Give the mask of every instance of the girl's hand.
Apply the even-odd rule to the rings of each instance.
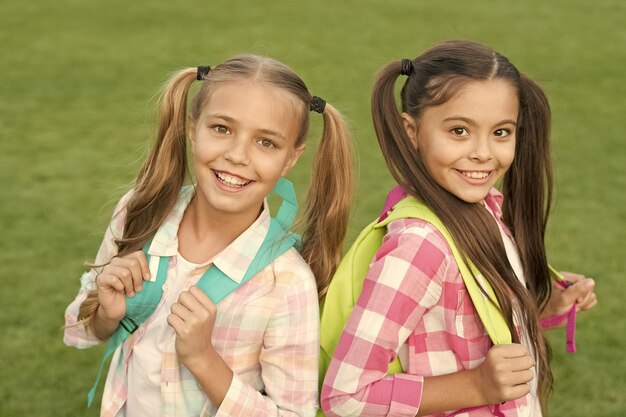
[[[143,251],[138,251],[122,257],[114,257],[109,264],[104,267],[102,271],[96,278],[96,284],[98,295],[98,299],[104,318],[114,321],[115,320],[119,321],[126,315],[126,296],[133,297],[135,293],[141,291],[144,280],[150,280],[150,272],[147,260]]]
[[[530,390],[530,382],[534,377],[533,368],[535,364],[534,359],[530,356],[526,347],[520,344],[509,344],[505,345],[496,345],[488,351],[484,362],[474,369],[476,385],[482,395],[481,404],[494,404],[519,398],[527,394]]]
[[[177,302],[171,306],[171,313],[166,320],[176,333],[176,339],[175,348],[180,361],[193,373],[195,368],[203,365],[206,360],[216,353],[212,344],[211,338],[216,316],[216,306],[205,293],[196,286],[192,286],[189,290],[181,293]]]
[[[576,304],[577,312],[589,310],[596,306],[597,302],[597,298],[594,291],[595,285],[595,281],[582,275],[569,272],[561,272],[566,281],[573,283],[569,287],[565,288],[554,282],[551,297],[540,315],[540,320],[562,314],[568,311],[575,302]],[[566,325],[564,321],[562,325]]]

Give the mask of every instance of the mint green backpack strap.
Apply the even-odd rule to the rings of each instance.
[[[468,268],[451,235],[438,217],[425,205],[412,197],[407,197],[397,204],[387,218],[376,227],[383,227],[393,220],[404,218],[419,218],[431,224],[440,231],[451,249],[457,265],[474,306],[489,336],[494,344],[508,344],[512,342],[511,333],[502,314],[494,291],[489,283],[482,276],[473,264]]]
[[[100,363],[94,384],[88,393],[87,402],[89,408],[92,405],[100,378],[106,361],[123,342],[127,338],[147,319],[154,310],[158,304],[162,296],[162,287],[165,281],[169,264],[169,257],[160,257],[155,281],[145,281],[141,292],[136,293],[133,298],[126,297],[127,314],[120,322],[119,326],[110,337],[107,342],[107,346]],[[150,240],[143,248],[149,263],[151,257],[148,253],[151,242]]]
[[[216,304],[255,275],[292,247],[298,248],[300,244],[300,237],[289,231],[297,211],[297,202],[296,195],[291,182],[284,178],[280,178],[272,192],[283,199],[276,218],[271,219],[269,228],[260,248],[250,264],[242,280],[238,283],[231,279],[214,265],[210,267],[200,279],[196,285]],[[127,314],[121,321],[119,326],[108,340],[107,346],[99,367],[95,382],[88,394],[88,406],[92,405],[97,387],[106,361],[121,344],[152,314],[162,297],[162,287],[165,282],[169,265],[169,257],[159,257],[157,276],[155,281],[145,281],[141,292],[135,294],[133,298],[126,298]],[[143,249],[150,262],[150,256],[148,252],[151,242],[147,242]]]

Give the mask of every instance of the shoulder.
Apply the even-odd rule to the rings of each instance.
[[[297,287],[312,288],[316,293],[317,290],[315,278],[309,266],[304,260],[300,254],[295,248],[291,248],[274,260],[270,266],[277,284],[288,287]]]
[[[387,232],[383,240],[382,248],[392,249],[396,251],[410,255],[414,255],[419,252],[427,258],[434,256],[438,258],[442,256],[447,257],[452,255],[452,251],[448,243],[439,229],[432,224],[424,220],[415,218],[406,218],[391,221],[387,227]],[[384,256],[384,253],[379,254]]]
[[[305,315],[313,314],[318,318],[318,296],[316,280],[310,268],[295,248],[291,248],[277,258],[253,279],[253,285],[258,286],[260,290],[264,289],[263,306],[268,311],[272,311],[272,314]]]
[[[118,201],[113,211],[109,228],[114,236],[121,236],[123,231],[126,217],[128,209],[128,205],[131,199],[134,194],[134,189],[131,189],[124,194]]]
[[[387,232],[383,239],[383,243],[376,254],[370,267],[368,278],[380,283],[396,288],[405,288],[401,291],[408,293],[420,292],[426,288],[436,297],[444,283],[459,280],[458,271],[452,250],[441,232],[433,225],[421,219],[407,218],[393,221],[387,225]]]

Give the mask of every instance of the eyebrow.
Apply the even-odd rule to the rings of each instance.
[[[274,136],[282,141],[287,141],[286,137],[282,134],[276,131],[269,129],[262,128],[260,129],[255,130],[260,133]],[[221,114],[209,114],[205,117],[208,118],[215,118],[224,120],[231,123],[236,123],[235,119],[231,117]]]
[[[476,124],[474,120],[461,116],[451,116],[444,119],[444,122],[451,121],[459,120],[471,125],[475,126]],[[498,125],[511,124],[517,127],[517,121],[515,120],[510,119],[505,119],[495,124],[497,127]]]

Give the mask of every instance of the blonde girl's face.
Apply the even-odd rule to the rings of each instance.
[[[265,84],[248,81],[226,82],[214,88],[197,121],[190,121],[189,133],[197,184],[197,196],[201,205],[213,213],[236,214],[252,219],[257,217],[264,198],[269,194],[280,177],[285,176],[294,165],[304,149],[304,144],[296,148],[296,141],[299,129],[295,106],[296,98],[287,92]]]
[[[472,81],[466,84],[448,101],[438,106],[427,107],[418,121],[406,113],[401,114],[408,135],[432,178],[446,190],[465,202],[474,203],[483,201],[491,189],[510,167],[515,154],[516,132],[519,103],[517,91],[510,82],[500,79],[494,79],[485,81]]]

